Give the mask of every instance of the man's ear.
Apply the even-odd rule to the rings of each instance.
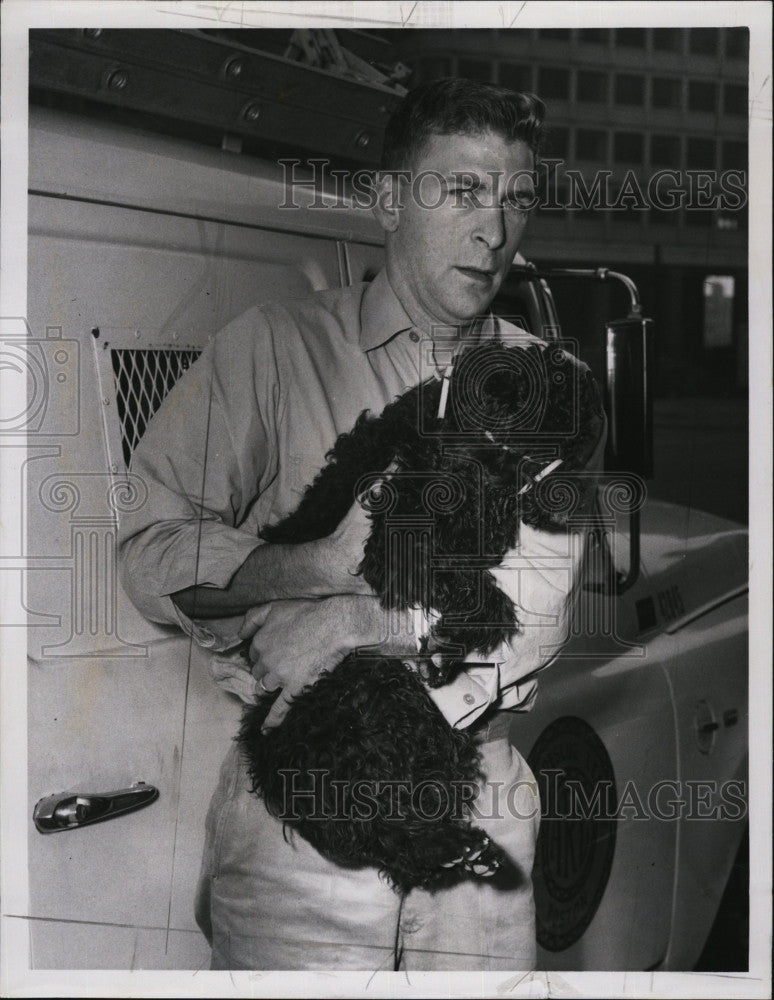
[[[405,182],[409,175],[409,171],[381,171],[378,175],[376,185],[377,200],[373,210],[375,217],[385,232],[391,233],[397,230],[400,220],[400,213],[403,206],[402,200]]]

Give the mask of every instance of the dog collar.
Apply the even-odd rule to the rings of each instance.
[[[527,481],[518,492],[517,495],[521,495],[529,491],[534,486],[541,481],[557,468],[562,465],[564,460],[560,458],[551,461],[544,465],[540,471],[531,477],[527,477]],[[494,444],[498,444],[497,443],[491,431],[487,430],[484,435]],[[504,444],[502,444],[500,449],[512,452],[511,448]],[[524,458],[530,460],[529,456],[525,454]]]
[[[442,383],[437,416],[439,420],[444,420],[447,405],[452,371],[451,365],[446,368],[442,374]]]

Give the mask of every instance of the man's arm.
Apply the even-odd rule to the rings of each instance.
[[[339,594],[371,594],[370,587],[357,572],[370,528],[368,518],[357,501],[332,535],[319,540],[300,544],[264,544],[252,551],[225,588],[193,586],[170,595],[179,609],[190,618],[220,618],[244,614],[254,607],[273,601],[301,598],[311,599]]]
[[[363,580],[355,574],[368,526],[363,511],[357,507],[329,539],[297,546],[266,545],[251,531],[239,530],[253,506],[279,473],[278,418],[284,404],[272,332],[262,311],[253,308],[226,326],[164,400],[134,452],[131,470],[146,500],[120,517],[118,550],[122,583],[134,604],[149,620],[178,625],[207,645],[215,638],[198,619],[239,617],[255,605],[280,598],[316,597],[337,593],[369,592]]]

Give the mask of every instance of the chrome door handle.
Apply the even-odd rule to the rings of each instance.
[[[158,798],[159,792],[157,788],[142,781],[137,781],[131,787],[103,793],[69,791],[48,795],[38,801],[33,812],[33,821],[38,831],[44,834],[73,829],[114,818],[148,805]]]

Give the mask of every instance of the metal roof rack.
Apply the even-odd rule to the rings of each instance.
[[[341,46],[332,31],[294,32],[282,57],[241,43],[240,32],[211,34],[203,31],[141,29],[61,29],[30,31],[30,86],[34,98],[58,97],[140,113],[150,121],[175,122],[221,134],[224,147],[240,152],[243,142],[275,142],[285,147],[325,155],[336,161],[371,166],[377,165],[385,124],[405,92],[397,78],[405,79],[409,72],[400,62],[391,68],[380,63],[375,66]]]

